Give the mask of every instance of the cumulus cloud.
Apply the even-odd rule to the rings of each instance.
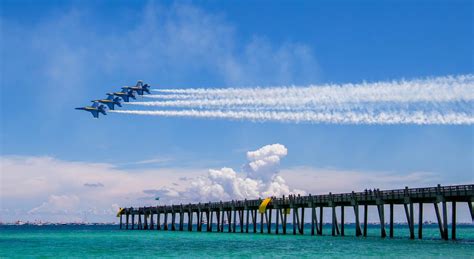
[[[18,219],[29,220],[37,219],[59,221],[77,221],[86,220],[100,222],[108,222],[113,221],[117,205],[122,207],[151,205],[155,203],[154,199],[143,199],[145,195],[142,190],[161,188],[171,185],[182,177],[192,177],[204,174],[207,170],[198,168],[188,169],[178,169],[170,168],[126,170],[111,164],[99,163],[91,163],[61,160],[51,157],[2,156],[0,160],[1,181],[0,200],[1,209],[7,209],[9,213],[1,213],[0,221],[14,221]]]
[[[274,144],[265,146],[257,150],[247,152],[247,158],[249,162],[245,167],[250,177],[260,179],[264,181],[270,180],[278,172],[278,168],[281,159],[287,155],[287,149],[284,145],[278,144]]]
[[[278,144],[273,144],[264,146],[254,151],[247,152],[248,163],[243,166],[243,172],[238,173],[234,169],[226,167],[219,169],[210,169],[206,175],[190,179],[183,179],[189,182],[189,187],[180,192],[175,190],[171,187],[167,187],[153,192],[154,195],[162,196],[167,200],[175,202],[201,201],[241,199],[252,199],[271,196],[280,196],[295,193],[305,194],[304,190],[290,189],[283,177],[278,176],[280,160],[286,156],[288,151],[284,145]]]
[[[59,160],[52,157],[34,157],[6,156],[0,157],[0,212],[0,222],[10,222],[18,220],[44,220],[62,222],[89,221],[94,222],[112,222],[119,207],[142,206],[157,205],[156,197],[160,197],[159,204],[202,202],[286,195],[290,193],[309,193],[316,194],[337,193],[363,190],[367,188],[389,189],[394,188],[434,186],[439,183],[444,185],[461,183],[444,178],[434,172],[414,172],[408,173],[346,170],[306,167],[294,167],[279,169],[280,162],[288,152],[284,145],[274,144],[247,153],[248,162],[239,171],[226,167],[210,170],[199,168],[176,169],[172,168],[125,170],[110,164],[102,164]],[[458,216],[459,222],[470,222],[468,210],[461,206]],[[250,164],[260,160],[265,161],[265,166],[255,167],[250,171]],[[84,183],[95,185],[102,184],[103,188],[85,187]],[[268,159],[274,155],[279,159]],[[427,213],[427,221],[432,216]]]

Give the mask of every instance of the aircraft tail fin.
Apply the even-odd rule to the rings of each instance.
[[[150,89],[150,85],[146,84],[144,84],[142,88],[143,88],[143,91],[149,94],[150,94],[150,90],[148,89]]]

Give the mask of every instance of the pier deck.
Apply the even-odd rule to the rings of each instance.
[[[472,205],[474,201],[474,185],[441,186],[422,188],[409,188],[393,190],[366,190],[362,192],[355,192],[339,194],[311,195],[304,196],[294,195],[279,197],[273,197],[264,210],[264,213],[259,213],[259,208],[264,199],[225,201],[204,203],[132,208],[125,208],[119,213],[121,229],[161,230],[182,231],[186,228],[187,231],[193,231],[193,221],[197,227],[197,231],[202,231],[204,224],[207,232],[247,232],[253,232],[281,234],[287,234],[287,214],[293,214],[292,234],[304,234],[305,216],[304,218],[305,209],[309,209],[311,214],[311,235],[322,235],[323,221],[323,209],[327,208],[332,210],[332,217],[331,232],[333,236],[344,236],[344,207],[352,207],[355,214],[356,236],[367,236],[367,214],[369,206],[376,206],[378,211],[380,226],[380,234],[382,238],[386,238],[385,205],[389,205],[389,237],[393,237],[394,233],[393,213],[395,205],[403,205],[411,239],[415,238],[414,204],[418,204],[418,238],[422,239],[423,217],[423,204],[432,204],[437,217],[441,238],[448,241],[448,219],[447,202],[451,202],[451,238],[456,240],[456,207],[458,202],[467,203],[473,222],[474,220],[474,213]],[[336,211],[340,207],[340,223],[337,217]],[[360,219],[360,207],[362,207],[364,218]],[[274,220],[272,219],[273,211],[277,211]],[[441,209],[437,205],[441,203]],[[175,221],[179,218],[179,222]]]

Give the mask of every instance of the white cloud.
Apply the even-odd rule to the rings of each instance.
[[[12,221],[26,217],[26,219],[61,220],[79,220],[87,216],[88,220],[95,221],[112,221],[115,212],[113,203],[122,206],[140,206],[154,204],[154,199],[141,199],[146,196],[143,190],[160,188],[170,186],[181,178],[204,174],[206,170],[197,168],[189,169],[160,168],[155,170],[147,169],[125,171],[110,164],[106,164],[66,161],[60,160],[50,157],[37,157],[5,156],[0,158],[1,183],[0,194],[0,202],[2,209],[8,209],[11,213],[1,214],[2,220]],[[54,217],[54,214],[59,214],[65,217]],[[91,184],[98,187],[91,188]]]
[[[390,189],[394,188],[434,186],[439,183],[445,185],[458,183],[441,177],[437,174],[428,172],[415,172],[404,174],[396,172],[373,172],[305,167],[292,167],[279,170],[276,165],[272,165],[274,175],[267,181],[248,175],[246,171],[237,172],[231,168],[212,169],[190,168],[185,169],[163,168],[152,170],[140,170],[126,171],[109,164],[64,161],[49,157],[33,157],[5,156],[0,158],[0,221],[7,222],[18,220],[41,220],[71,222],[87,220],[93,222],[110,222],[115,220],[115,214],[119,207],[156,205],[155,197],[161,197],[159,204],[201,202],[286,195],[293,192],[319,194],[359,191],[371,188]],[[287,152],[283,145],[270,145],[249,153],[249,163],[257,159],[268,161],[266,157],[277,155],[281,160]],[[458,216],[459,222],[470,222],[467,206],[460,204]],[[429,212],[433,209],[428,208],[425,220],[434,220],[434,215]],[[402,212],[397,212],[396,218],[400,221],[404,220]],[[104,186],[94,188],[83,186],[87,183]],[[373,221],[378,220],[374,215],[368,217]],[[352,220],[349,212],[347,220]]]
[[[193,179],[185,179],[190,184],[186,189],[180,192],[173,190],[172,186],[160,190],[156,190],[155,195],[161,195],[171,202],[180,202],[197,201],[204,202],[214,200],[247,199],[253,199],[263,197],[287,195],[291,193],[297,193],[304,194],[304,191],[290,188],[282,177],[278,176],[280,159],[287,155],[287,150],[285,146],[280,144],[274,144],[265,146],[257,150],[247,152],[248,163],[243,167],[244,171],[239,173],[235,172],[233,168],[210,169],[207,175],[198,177]]]
[[[280,144],[274,144],[272,145],[267,145],[255,151],[251,151],[247,152],[247,158],[249,162],[245,167],[245,169],[248,173],[250,177],[261,179],[264,181],[272,180],[271,179],[278,171],[278,167],[280,163],[280,159],[287,155],[287,151],[286,147]]]
[[[80,200],[78,196],[74,195],[69,196],[67,195],[50,195],[47,202],[42,203],[41,205],[35,208],[31,209],[28,213],[32,214],[36,213],[67,214],[74,213],[78,208],[79,203],[80,205]]]

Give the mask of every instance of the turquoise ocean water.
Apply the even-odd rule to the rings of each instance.
[[[380,226],[370,225],[367,238],[354,237],[355,230],[354,225],[346,225],[345,229],[346,237],[332,237],[330,233],[331,229],[330,225],[324,225],[324,236],[310,236],[310,229],[306,226],[304,235],[292,236],[292,226],[288,226],[289,233],[285,236],[272,234],[220,233],[166,231],[148,230],[120,230],[117,225],[83,226],[66,225],[56,226],[0,226],[0,257],[100,257],[116,256],[129,257],[158,257],[162,256],[171,257],[312,257],[324,256],[331,257],[355,257],[378,256],[401,257],[459,257],[474,258],[474,224],[457,226],[458,241],[443,241],[439,239],[439,231],[437,225],[426,225],[423,230],[424,240],[409,240],[409,231],[407,225],[395,225],[395,238],[380,239]]]

